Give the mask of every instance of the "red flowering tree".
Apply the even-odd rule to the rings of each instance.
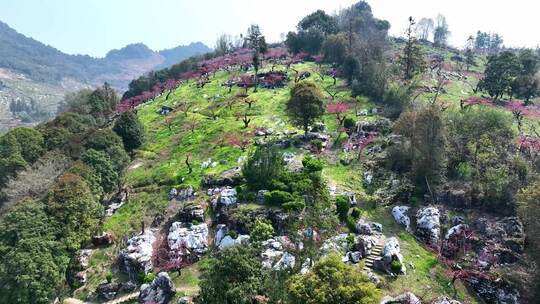
[[[225,136],[225,141],[228,145],[239,148],[243,151],[246,151],[245,150],[250,143],[251,141],[252,134],[248,133],[232,133],[234,134],[229,134]]]
[[[328,104],[327,107],[327,112],[336,116],[336,119],[338,123],[338,128],[342,126],[344,121],[346,117],[345,112],[349,110],[349,106],[345,104],[341,103],[337,104]]]

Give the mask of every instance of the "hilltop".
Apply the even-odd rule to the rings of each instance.
[[[214,52],[196,56],[132,80],[121,99],[109,85],[71,95],[59,116],[34,128],[16,128],[0,137],[0,255],[5,257],[0,264],[0,301],[47,303],[58,300],[67,303],[174,303],[235,304],[239,303],[324,304],[345,303],[390,304],[535,303],[538,283],[540,186],[539,79],[539,50],[507,50],[480,31],[463,51],[446,45],[448,27],[441,21],[433,41],[416,38],[414,19],[410,17],[405,39],[388,37],[389,22],[376,18],[363,0],[333,16],[319,10],[303,18],[283,42],[269,45],[257,24],[249,27],[241,45],[234,45],[225,34]],[[152,52],[142,44],[110,53],[113,58],[144,57]]]

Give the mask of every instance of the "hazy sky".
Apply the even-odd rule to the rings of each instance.
[[[258,23],[269,41],[280,40],[280,34],[292,30],[302,17],[319,8],[331,13],[358,1],[352,0],[278,0],[266,1],[244,0],[59,0],[0,0],[0,19],[8,24],[19,32],[71,54],[88,54],[94,56],[104,56],[108,50],[122,47],[129,43],[142,42],[157,50],[197,41],[201,41],[213,48],[218,33],[240,34],[252,23]],[[497,32],[502,35],[506,46],[527,46],[532,47],[540,45],[540,23],[538,17],[540,10],[540,0],[370,0],[369,2],[376,17],[391,21],[391,35],[402,35],[407,22],[407,17],[411,15],[417,19],[424,17],[435,17],[439,12],[446,16],[451,32],[450,43],[456,46],[463,46],[468,35],[475,33],[478,29]]]

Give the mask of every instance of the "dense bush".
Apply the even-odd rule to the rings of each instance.
[[[265,241],[272,237],[274,233],[274,229],[270,222],[266,220],[257,220],[256,219],[255,226],[250,233],[250,242],[255,243],[257,243]]]
[[[390,270],[391,268],[392,273],[397,274],[399,274],[401,272],[402,266],[401,262],[398,260],[393,260],[390,265]]]
[[[381,297],[381,293],[360,270],[350,265],[343,263],[338,255],[331,255],[317,262],[310,271],[305,274],[297,274],[290,278],[287,288],[290,296],[290,303],[295,304],[324,304],[347,303],[354,303],[375,304],[379,303]]]
[[[220,251],[203,265],[200,280],[200,296],[203,303],[212,304],[249,304],[253,303],[254,296],[258,294],[262,288],[262,273],[261,264],[257,252],[251,247],[241,245],[239,246],[233,246]]]
[[[310,156],[306,156],[302,161],[302,162],[304,169],[305,170],[310,173],[315,172],[322,171],[324,164],[323,162]]]
[[[340,219],[340,220],[345,221],[347,218],[348,213],[350,206],[350,204],[348,198],[342,195],[337,195],[335,201],[336,207],[336,211]]]
[[[283,191],[277,190],[276,190],[264,193],[264,198],[265,202],[271,205],[278,206],[280,206],[285,203],[293,200],[293,196],[291,193]]]
[[[123,139],[124,146],[127,151],[131,151],[140,147],[144,140],[144,128],[142,124],[139,120],[137,114],[132,110],[123,113],[117,120],[114,125],[113,130]]]

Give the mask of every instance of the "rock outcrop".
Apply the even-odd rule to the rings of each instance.
[[[357,233],[365,235],[369,235],[378,234],[382,233],[382,228],[383,230],[382,224],[365,220],[363,219],[359,219],[356,223],[355,227]]]
[[[170,302],[176,292],[175,287],[167,272],[160,272],[153,281],[149,284],[143,284],[140,289],[139,299],[139,303],[145,303],[166,304]]]
[[[176,251],[179,255],[184,253],[181,251],[187,250],[191,253],[194,253],[200,255],[204,253],[208,250],[208,228],[206,223],[196,225],[190,224],[186,224],[179,222],[175,222],[171,225],[167,239],[168,244],[171,251]]]
[[[410,219],[408,215],[408,210],[409,212],[410,207],[406,206],[395,206],[392,210],[392,215],[396,221],[396,222],[405,226],[407,231],[410,231]]]
[[[461,304],[461,302],[452,299],[445,296],[442,296],[438,298],[431,304]]]
[[[153,244],[156,240],[156,238],[153,230],[147,229],[144,234],[135,236],[127,241],[127,247],[120,252],[119,259],[119,266],[121,270],[128,274],[129,278],[132,280],[137,280],[138,274],[142,272],[147,273],[151,271],[153,267],[152,260],[153,248]]]
[[[418,210],[416,216],[417,222],[417,226],[415,234],[425,242],[428,244],[434,244],[438,242],[440,237],[440,226],[441,228],[440,219],[440,212],[438,208],[432,207],[429,207]]]
[[[291,254],[285,251],[287,243],[285,237],[277,237],[279,238],[270,239],[262,243],[263,249],[261,254],[262,260],[262,266],[267,268],[271,268],[277,270],[289,270],[294,268],[295,262],[295,257]]]

